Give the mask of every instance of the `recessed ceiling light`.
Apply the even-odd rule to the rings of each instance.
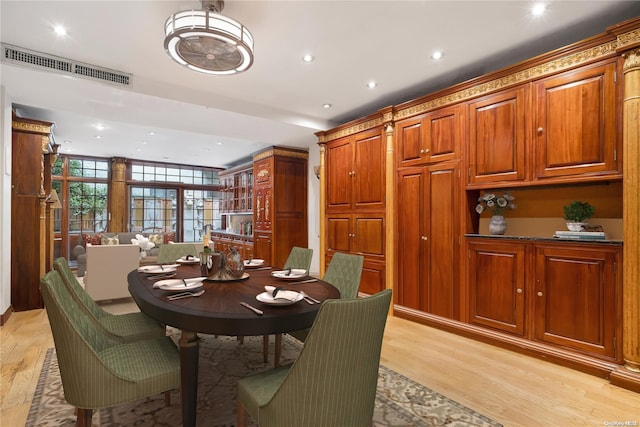
[[[66,148],[65,151],[67,152],[71,152],[74,151],[70,148]]]
[[[367,83],[367,87],[371,89],[372,89],[378,86],[377,82],[373,81],[371,81]]]
[[[95,135],[94,138],[99,139],[103,138],[102,137],[101,135]]]
[[[152,136],[155,135],[155,132],[151,132],[153,131],[147,133]]]
[[[148,141],[143,141],[145,140],[141,141],[143,145],[144,144],[148,144]]]
[[[141,152],[142,150],[139,148],[136,149],[137,152]]]
[[[54,25],[52,29],[58,36],[66,36],[67,34],[66,29],[61,25]]]
[[[326,109],[328,109],[332,107],[332,104],[328,103],[324,103],[322,107]]]
[[[444,53],[440,51],[434,51],[431,56],[432,59],[436,60],[441,59],[444,55]]]
[[[315,57],[313,55],[309,54],[305,54],[302,59],[304,62],[309,63],[314,61]]]
[[[106,127],[105,125],[101,124],[96,124],[95,127],[97,130],[101,131],[105,129]]]
[[[223,145],[223,142],[218,142],[215,144],[219,145]]]
[[[536,16],[540,16],[541,15],[545,12],[546,8],[546,5],[543,3],[536,3],[531,9],[531,11],[532,15]]]
[[[65,140],[64,142],[65,144],[69,144],[72,142],[68,140]]]

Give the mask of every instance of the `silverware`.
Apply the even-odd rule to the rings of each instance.
[[[184,298],[191,297],[198,297],[204,294],[205,290],[203,288],[202,290],[195,292],[192,293],[190,292],[178,294],[175,294],[167,297],[167,299],[171,301]]]
[[[288,283],[291,285],[307,283],[314,282],[318,280],[318,279],[313,278],[315,279],[310,279],[302,281]]]
[[[257,314],[259,315],[263,315],[263,311],[256,308],[245,302],[240,302],[241,305],[251,310]]]
[[[272,269],[272,267],[269,266],[265,267],[256,268],[253,270],[265,270]]]
[[[303,296],[303,298],[308,299],[316,303],[320,304],[321,302],[321,301],[314,298],[310,296],[303,291],[299,291],[299,294]]]
[[[166,273],[162,274],[148,275],[147,278],[149,280],[156,280],[161,279],[170,278],[175,276],[175,273]]]

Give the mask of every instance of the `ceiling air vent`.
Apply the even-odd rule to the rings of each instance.
[[[33,69],[46,70],[58,73],[77,76],[93,80],[97,80],[108,83],[129,86],[131,83],[131,75],[129,74],[79,62],[22,48],[2,43],[3,54],[2,61],[28,67]]]

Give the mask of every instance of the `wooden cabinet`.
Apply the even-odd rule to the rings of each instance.
[[[621,163],[618,159],[616,121],[616,111],[615,60],[583,67],[547,78],[534,83],[535,99],[535,178],[542,179],[590,174],[617,174],[621,172]]]
[[[14,310],[19,311],[42,308],[43,303],[39,288],[41,277],[52,268],[53,258],[53,248],[52,211],[48,199],[51,189],[51,168],[55,155],[51,137],[53,123],[14,117],[12,122],[11,241],[11,303]]]
[[[576,246],[561,246],[536,244],[535,249],[535,278],[533,302],[534,306],[534,339],[589,354],[612,359],[616,358],[616,331],[618,319],[614,314],[620,312],[620,289],[617,268],[620,250],[614,248],[600,247],[594,248],[588,245]]]
[[[463,122],[462,117],[462,106],[457,105],[440,109],[421,116],[399,121],[396,125],[397,157],[397,167],[406,167],[456,159],[460,157],[460,145]]]
[[[385,202],[385,186],[386,178],[385,155],[386,151],[381,126],[377,128],[331,142],[326,149],[326,206],[327,212],[335,211],[363,210],[384,210]]]
[[[501,243],[493,241],[479,241],[473,240],[468,243],[469,264],[468,269],[470,323],[490,327],[514,334],[524,336],[525,285],[526,277],[525,261],[526,243]]]
[[[528,84],[519,87],[503,91],[476,99],[468,104],[469,112],[469,130],[468,175],[470,184],[479,184],[493,182],[501,182],[522,181],[527,178],[525,160],[527,146],[528,116]]]
[[[254,257],[264,259],[269,265],[280,267],[284,264],[293,246],[308,247],[307,204],[308,152],[298,149],[279,147],[271,147],[254,154],[253,168],[254,184],[253,190],[254,195]]]
[[[460,250],[460,225],[458,221],[461,189],[459,161],[451,161],[425,167],[400,170],[398,181],[398,304],[447,318],[459,318]]]
[[[382,126],[378,126],[327,143],[325,153],[326,198],[325,203],[325,236],[326,248],[324,256],[325,268],[335,252],[351,253],[365,256],[359,291],[363,293],[372,294],[385,288],[385,249],[386,227],[385,211],[386,187],[386,146]]]
[[[610,361],[619,361],[620,356],[616,341],[621,329],[618,317],[612,314],[621,311],[621,276],[616,269],[623,255],[620,247],[608,244],[560,242],[514,241],[491,239],[469,239],[468,244],[469,260],[468,273],[469,295],[469,314],[471,323],[503,331],[555,347]]]

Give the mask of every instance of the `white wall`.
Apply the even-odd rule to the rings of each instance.
[[[11,102],[5,92],[4,86],[0,86],[0,167],[1,171],[0,176],[0,185],[2,189],[2,197],[0,197],[0,309],[0,314],[4,314],[10,306],[11,300],[11,186]]]
[[[314,142],[309,145],[308,176],[308,247],[313,249],[313,257],[310,270],[312,274],[316,274],[320,272],[319,263],[320,258],[319,251],[319,241],[320,225],[319,221],[320,199],[320,182],[314,173],[313,167],[320,164],[320,150],[318,144]]]

